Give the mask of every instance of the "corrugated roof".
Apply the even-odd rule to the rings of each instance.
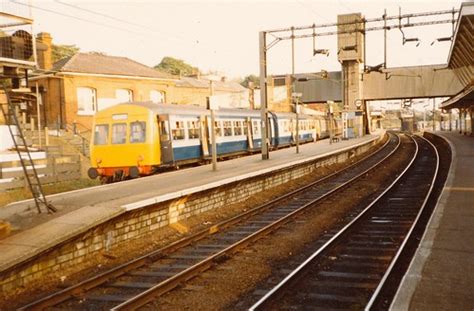
[[[169,74],[159,71],[125,57],[121,57],[86,53],[78,53],[73,56],[68,58],[62,59],[53,64],[53,71],[84,73],[95,74],[118,75],[153,78],[173,79],[177,78]]]
[[[205,79],[199,79],[186,77],[182,77],[177,83],[176,86],[179,87],[208,88],[210,87],[210,81]],[[236,82],[228,81],[213,81],[214,89],[218,91],[237,92],[241,92],[246,90],[246,88]]]

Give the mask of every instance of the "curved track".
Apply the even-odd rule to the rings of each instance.
[[[430,195],[438,172],[439,160],[436,148],[428,141],[420,137],[414,137],[417,147],[417,151],[403,173],[378,197],[353,220],[268,293],[252,306],[250,310],[293,309],[311,308],[313,310],[322,309],[370,309],[373,303],[388,277],[422,212]]]
[[[375,152],[345,169],[325,177],[315,182],[255,208],[243,214],[176,242],[164,248],[136,259],[90,279],[41,299],[22,308],[24,310],[36,310],[54,306],[54,309],[109,309],[116,310],[137,308],[224,260],[250,243],[275,230],[309,207],[338,190],[350,184],[370,170],[372,170],[396,151],[400,144],[399,136],[391,134],[390,138],[384,146]]]

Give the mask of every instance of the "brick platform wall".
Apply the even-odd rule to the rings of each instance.
[[[0,288],[4,294],[27,285],[35,286],[35,282],[40,282],[42,277],[49,276],[59,277],[64,274],[65,269],[70,273],[74,272],[74,266],[79,265],[82,269],[92,264],[87,261],[100,252],[108,251],[121,244],[131,242],[135,239],[143,238],[161,228],[201,213],[244,201],[253,195],[312,173],[320,167],[343,162],[354,155],[358,155],[368,150],[375,142],[354,149],[314,161],[256,177],[167,201],[123,214],[84,233],[50,251],[0,274]]]

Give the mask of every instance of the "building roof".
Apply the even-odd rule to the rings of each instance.
[[[321,78],[319,74],[314,74],[308,73],[304,74],[296,74],[295,89],[296,92],[302,93],[302,102],[307,103],[315,102],[338,101],[342,101],[341,82],[341,71],[336,71],[334,72],[328,72],[328,78]],[[298,79],[305,78],[308,80],[299,82],[298,80]]]
[[[121,57],[86,53],[78,53],[70,57],[62,59],[53,64],[52,71],[97,74],[116,75],[162,79],[175,79],[175,77],[169,74],[154,69],[125,57]]]
[[[183,77],[177,82],[176,86],[179,87],[203,88],[209,89],[210,85],[210,80],[204,79],[199,79],[187,77]],[[213,86],[216,91],[237,92],[241,92],[246,90],[246,88],[236,82],[228,81],[213,81]]]

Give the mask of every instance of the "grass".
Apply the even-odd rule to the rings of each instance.
[[[95,186],[101,183],[97,180],[92,180],[84,178],[76,180],[43,185],[43,190],[46,195],[58,193],[80,189]],[[29,189],[22,188],[17,189],[1,193],[0,194],[0,208],[10,203],[32,198],[31,191],[30,193]]]

